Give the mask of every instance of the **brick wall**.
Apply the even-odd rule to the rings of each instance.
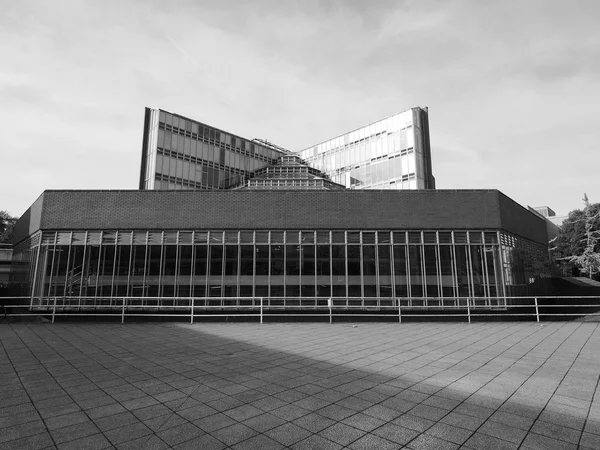
[[[346,190],[342,191],[46,191],[19,222],[15,243],[38,229],[295,229],[503,229],[539,242],[546,242],[545,224],[534,215],[496,190],[379,191],[369,190]]]
[[[483,229],[502,229],[542,243],[547,242],[546,227],[542,220],[496,190],[446,190],[400,191],[344,190],[340,191],[46,191],[28,211],[29,217],[23,217],[17,225],[16,243],[38,229],[66,230],[79,229]]]

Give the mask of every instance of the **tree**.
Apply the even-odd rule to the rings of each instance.
[[[582,210],[575,210],[570,212],[567,219],[560,228],[558,236],[554,241],[554,259],[564,275],[569,276],[587,276],[591,278],[600,278],[600,203],[591,204],[585,194],[583,200],[586,207]]]
[[[13,233],[14,227],[16,223],[17,219],[16,217],[12,217],[7,211],[0,210],[0,243],[10,243]]]

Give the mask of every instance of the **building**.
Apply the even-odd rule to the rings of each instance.
[[[185,117],[162,110],[146,108],[145,113],[141,168],[139,188],[145,190],[175,190],[188,189],[221,190],[261,184],[261,188],[292,188],[296,187],[315,188],[328,184],[330,188],[336,188],[327,182],[294,183],[294,174],[300,173],[298,167],[284,176],[275,168],[284,160],[289,169],[292,155],[296,157],[295,164],[321,180],[328,180],[341,187],[356,189],[435,189],[435,180],[432,173],[429,137],[428,109],[414,108],[301,151],[296,154],[265,141],[257,139],[249,140]],[[278,186],[264,180],[268,171],[281,181]],[[262,176],[263,182],[254,184],[255,176]],[[298,181],[307,179],[304,175]],[[284,178],[289,179],[282,184]]]
[[[299,155],[311,166],[321,170],[334,181],[351,189],[435,189],[435,179],[432,173],[428,112],[428,108],[413,108],[300,151]]]
[[[245,181],[252,173],[273,163],[280,157],[291,153],[257,141],[249,140],[184,117],[161,110],[146,108],[145,112],[141,166],[139,188],[143,190],[162,190],[202,189],[207,190],[228,189]]]
[[[13,280],[31,300],[31,307],[47,307],[60,297],[63,304],[78,308],[97,305],[142,308],[161,306],[227,306],[241,309],[263,298],[267,307],[326,308],[330,301],[341,307],[378,308],[402,304],[406,307],[465,307],[469,298],[481,307],[493,308],[510,306],[512,296],[542,293],[545,278],[549,275],[546,222],[541,215],[520,206],[497,190],[436,190],[431,168],[427,109],[415,108],[295,154],[265,141],[246,139],[165,111],[146,108],[139,191],[45,191],[18,221],[14,230]]]
[[[32,307],[50,305],[55,297],[65,298],[73,306],[108,304],[121,305],[125,296],[136,307],[187,304],[196,297],[196,305],[218,305],[226,299],[241,307],[261,297],[270,305],[313,308],[325,306],[331,297],[338,306],[350,305],[379,306],[400,301],[406,306],[456,307],[465,305],[466,298],[474,298],[482,306],[494,307],[506,305],[508,296],[537,293],[548,271],[546,222],[496,190],[426,190],[414,191],[334,189],[258,190],[243,189],[207,191],[177,190],[145,191],[45,191],[17,222],[14,235],[14,259],[21,265],[23,295],[31,296]]]

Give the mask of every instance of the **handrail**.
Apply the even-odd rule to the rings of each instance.
[[[399,324],[414,318],[436,318],[445,317],[450,319],[471,321],[478,318],[517,318],[528,317],[537,321],[558,317],[571,318],[597,314],[600,321],[600,296],[537,296],[515,297],[367,297],[363,298],[349,297],[302,297],[294,298],[272,297],[64,297],[56,296],[43,298],[19,297],[4,297],[0,299],[8,315],[15,317],[35,315],[50,316],[53,323],[57,317],[99,316],[120,318],[123,323],[127,317],[189,317],[190,323],[194,323],[194,318],[213,317],[257,317],[262,324],[266,317],[300,317],[327,318],[332,323],[336,317],[378,317],[385,318],[396,317]],[[0,309],[0,316],[5,312]]]

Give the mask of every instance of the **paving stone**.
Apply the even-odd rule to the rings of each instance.
[[[274,440],[288,447],[306,438],[312,434],[312,433],[301,427],[292,423],[286,423],[277,427],[267,431],[264,434],[268,436]]]
[[[50,448],[54,445],[50,436],[47,432],[43,432],[37,434],[1,442],[0,443],[0,450],[26,450],[37,449]]]
[[[202,435],[206,433],[205,432],[191,423],[186,423],[181,425],[170,428],[156,433],[157,436],[171,446],[174,446],[181,443],[185,442]]]
[[[491,421],[486,421],[476,432],[481,433],[491,436],[519,445],[523,440],[527,433],[527,431],[520,428],[517,428],[497,422]]]
[[[99,428],[103,432],[135,423],[139,423],[139,419],[136,418],[133,414],[128,411],[122,413],[118,413],[110,416],[104,417],[94,420],[94,422]]]
[[[231,447],[231,449],[238,450],[249,450],[253,449],[270,450],[278,450],[286,448],[277,442],[264,435],[258,435],[246,440],[241,442]]]
[[[525,449],[540,450],[573,450],[577,449],[577,445],[575,444],[568,443],[564,441],[555,439],[545,436],[534,433],[529,433],[523,442],[521,448]]]
[[[378,436],[372,434],[368,434],[350,444],[348,447],[353,450],[370,450],[374,449],[381,450],[398,450],[398,444],[394,442],[390,441]]]
[[[83,449],[88,450],[99,450],[107,448],[112,447],[111,443],[101,434],[99,433],[93,435],[81,438],[59,445],[59,450],[79,450]]]
[[[84,437],[90,436],[99,433],[100,431],[96,425],[91,420],[73,425],[53,430],[49,430],[54,440],[58,445],[64,443]]]
[[[169,414],[150,419],[144,420],[142,423],[155,432],[163,431],[184,424],[189,423],[187,420],[174,413],[173,414]]]
[[[375,405],[362,411],[363,413],[387,422],[399,417],[402,413],[396,410],[379,405]]]
[[[207,434],[196,437],[190,440],[180,444],[172,448],[179,450],[196,450],[200,449],[205,450],[223,450],[226,446],[221,442],[215,438]]]
[[[313,450],[317,449],[322,450],[338,450],[344,448],[340,445],[321,436],[317,435],[313,435],[295,444],[291,448],[294,450]]]
[[[105,436],[110,440],[113,445],[118,445],[132,440],[137,438],[151,434],[152,432],[148,427],[141,423],[134,423],[110,430],[104,432]]]
[[[402,427],[408,428],[417,431],[422,432],[434,425],[435,423],[434,421],[407,413],[393,420],[393,423],[398,425]]]
[[[415,450],[428,450],[432,449],[441,450],[455,450],[459,448],[459,446],[455,444],[445,440],[440,439],[431,435],[426,434],[422,434],[416,438],[408,444],[408,447]],[[486,447],[479,447],[484,448],[489,449]]]
[[[194,424],[206,432],[210,433],[217,430],[237,423],[235,420],[221,413],[218,413],[213,415],[201,418],[193,421]]]
[[[50,431],[68,426],[86,422],[90,420],[86,414],[82,412],[77,412],[53,417],[45,419],[45,424]]]
[[[240,423],[235,424],[215,431],[210,434],[228,446],[230,446],[258,435],[259,433],[255,430],[251,428]]]
[[[537,420],[531,429],[531,432],[555,439],[568,442],[574,444],[578,444],[581,435],[581,431],[566,427]]]
[[[456,444],[461,445],[472,435],[472,431],[462,428],[443,423],[437,423],[427,430],[426,433],[431,435],[451,442]]]
[[[394,423],[388,423],[372,431],[372,433],[385,439],[403,445],[407,444],[419,435],[419,432],[408,428],[403,427]]]
[[[171,449],[171,446],[170,446],[155,435],[145,435],[145,436],[134,439],[120,444],[115,447],[119,450],[164,450]]]
[[[386,422],[380,419],[361,413],[358,413],[354,415],[346,418],[342,422],[345,424],[363,431],[365,432],[369,432],[381,426]]]
[[[485,434],[476,432],[465,442],[465,446],[471,448],[475,449],[498,450],[515,450],[519,448],[519,445]]]
[[[297,405],[286,405],[279,408],[270,411],[270,414],[275,415],[287,421],[292,421],[311,412]],[[330,408],[335,405],[331,405],[323,409]],[[260,414],[263,411],[258,410]],[[320,415],[322,410],[319,410]]]
[[[454,411],[440,419],[440,422],[455,426],[469,430],[474,431],[480,427],[485,421],[485,419],[475,417],[470,415],[465,415]]]
[[[319,435],[329,440],[339,444],[343,446],[346,446],[359,438],[364,435],[363,431],[342,423],[337,423],[319,432]]]

